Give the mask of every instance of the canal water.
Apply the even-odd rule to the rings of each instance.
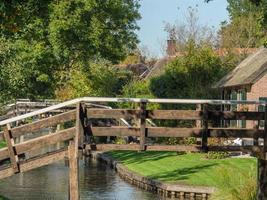
[[[59,162],[54,164],[43,167],[21,174],[16,175],[2,180],[0,180],[0,196],[4,196],[11,200],[68,200],[68,167],[64,166],[64,162]],[[155,194],[150,193],[135,187],[122,180],[116,173],[116,172],[101,162],[87,158],[83,158],[85,159],[80,161],[79,178],[80,194],[81,200],[158,200],[161,198]]]

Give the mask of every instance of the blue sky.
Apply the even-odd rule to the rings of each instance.
[[[226,9],[227,5],[226,0],[215,0],[208,3],[204,3],[204,0],[141,0],[140,2],[141,4],[140,11],[142,18],[138,23],[140,27],[138,34],[140,42],[140,46],[146,46],[149,50],[154,56],[162,56],[162,43],[166,41],[167,35],[164,31],[164,22],[174,23],[178,22],[182,22],[185,20],[185,16],[187,12],[188,7],[192,7],[194,8],[198,5],[197,9],[198,9],[199,22],[204,25],[212,26],[218,29],[221,22],[228,19],[228,13]]]

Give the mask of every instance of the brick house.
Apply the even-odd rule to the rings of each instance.
[[[233,70],[225,76],[218,82],[213,87],[221,90],[221,99],[232,100],[267,100],[267,48],[261,48],[249,56],[244,60]],[[246,122],[241,120],[235,121],[233,120],[229,122],[224,122],[229,126],[244,127],[251,128],[257,126],[259,122],[251,121]],[[238,106],[225,106],[223,110],[243,110],[256,111],[262,108],[254,105],[246,106],[236,105]]]

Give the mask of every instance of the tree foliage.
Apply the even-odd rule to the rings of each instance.
[[[73,79],[71,76],[78,68],[84,72],[89,72],[90,64],[99,58],[103,58],[111,63],[117,63],[125,57],[129,51],[136,48],[137,38],[135,31],[138,29],[136,22],[140,17],[138,11],[139,5],[138,0],[109,0],[105,1],[93,0],[60,0],[62,1],[50,0],[47,1],[41,0],[36,1],[32,0],[12,0],[0,2],[0,41],[1,39],[0,54],[1,58],[0,63],[0,94],[1,98],[34,98],[53,97],[55,89],[59,87],[64,87],[66,83]]]
[[[267,40],[266,36],[267,32],[266,33],[267,23],[267,3],[264,1],[260,2],[260,5],[257,5],[248,0],[227,0],[228,4],[227,10],[228,10],[230,18],[230,23],[225,22],[223,23],[220,31],[221,39],[221,47],[228,47],[232,48],[233,47],[246,48],[257,47],[261,46],[265,44]]]
[[[199,99],[208,98],[216,98],[216,92],[211,88],[213,83],[217,81],[225,74],[228,68],[223,64],[220,58],[216,55],[211,47],[207,46],[198,47],[193,42],[187,45],[187,50],[184,57],[178,57],[171,62],[167,66],[164,74],[158,77],[152,79],[150,86],[152,92],[156,97],[161,98],[201,98]]]
[[[88,96],[114,97],[123,93],[123,86],[127,84],[132,78],[132,73],[123,69],[117,68],[112,66],[109,62],[102,60],[98,60],[90,63],[90,68],[85,70],[85,69],[77,67],[71,70],[71,78],[65,83],[63,87],[57,89],[56,94],[57,98],[63,100],[69,99],[77,97]]]

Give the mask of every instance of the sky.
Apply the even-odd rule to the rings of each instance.
[[[218,29],[221,22],[229,19],[228,13],[226,9],[227,5],[227,0],[214,0],[208,3],[205,3],[204,0],[140,0],[141,7],[140,8],[140,13],[142,17],[138,22],[140,29],[137,33],[140,41],[140,46],[148,48],[149,52],[154,56],[159,57],[163,55],[162,51],[162,44],[166,42],[167,38],[167,34],[164,30],[164,26],[165,22],[173,24],[178,22],[181,23],[185,20],[185,16],[187,12],[188,7],[196,8],[197,5],[198,13],[199,23],[203,25],[207,25]]]

